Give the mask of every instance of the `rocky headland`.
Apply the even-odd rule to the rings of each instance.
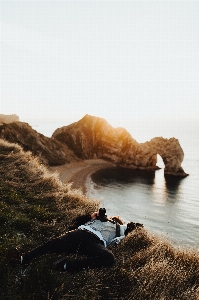
[[[184,156],[184,154],[178,140],[174,138],[166,139],[162,137],[158,137],[154,138],[148,142],[143,143],[139,143],[123,128],[114,128],[105,120],[101,118],[88,115],[85,115],[82,119],[72,124],[56,129],[51,138],[46,137],[33,129],[29,124],[21,122],[5,123],[0,125],[0,138],[20,145],[26,151],[31,151],[34,155],[39,157],[42,162],[49,166],[56,166],[63,165],[84,160],[101,159],[110,162],[119,167],[125,168],[154,171],[157,169],[157,153],[161,156],[165,165],[164,173],[170,175],[182,177],[187,176],[181,166]]]
[[[166,139],[162,137],[157,137],[148,142],[143,143],[139,143],[134,139],[131,136],[124,128],[114,128],[110,125],[104,119],[87,115],[86,115],[80,120],[70,125],[58,129],[53,133],[52,137],[69,147],[75,154],[77,156],[82,159],[90,159],[97,158],[107,160],[115,164],[120,167],[133,169],[150,170],[157,170],[157,153],[161,156],[165,165],[164,173],[170,175],[185,177],[187,175],[181,166],[184,156],[183,151],[178,140],[174,138]]]

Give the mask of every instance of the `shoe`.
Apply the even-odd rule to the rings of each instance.
[[[25,266],[20,266],[19,270],[19,274],[20,276],[24,276],[24,277],[28,275],[32,268],[30,267],[32,266],[27,265]]]
[[[21,265],[29,265],[31,261],[31,259],[28,253],[24,253],[26,254],[20,256],[20,261]]]
[[[66,269],[67,261],[65,257],[63,257],[61,258],[55,262],[53,263],[52,268],[54,270],[62,272],[66,272]]]

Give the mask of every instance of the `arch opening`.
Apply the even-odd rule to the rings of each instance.
[[[157,161],[156,166],[158,166],[160,168],[165,168],[165,165],[162,158],[158,153],[157,156]]]

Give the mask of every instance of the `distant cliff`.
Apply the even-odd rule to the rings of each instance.
[[[156,170],[157,154],[161,155],[165,165],[164,173],[167,174],[184,177],[187,176],[181,166],[184,156],[184,154],[178,140],[174,138],[169,139],[165,139],[161,137],[157,137],[148,142],[139,144],[124,128],[114,128],[101,118],[86,115],[80,120],[70,125],[58,129],[53,133],[53,137],[66,145],[81,159],[102,158],[110,161],[121,167],[136,169],[151,170]]]
[[[9,115],[0,114],[0,123],[7,123],[5,124],[11,123],[17,121],[19,121],[19,117],[15,114]]]
[[[19,144],[26,151],[31,151],[34,155],[39,157],[41,161],[47,165],[53,166],[54,165],[61,165],[72,161],[79,160],[72,150],[71,150],[64,144],[57,140],[53,138],[48,138],[34,130],[32,128],[29,124],[21,122],[15,122],[13,123],[0,125],[0,138],[15,143]]]

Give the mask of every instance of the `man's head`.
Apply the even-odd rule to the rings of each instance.
[[[127,227],[124,233],[126,237],[130,232],[139,227],[143,227],[143,224],[132,222],[131,222],[127,224]]]

